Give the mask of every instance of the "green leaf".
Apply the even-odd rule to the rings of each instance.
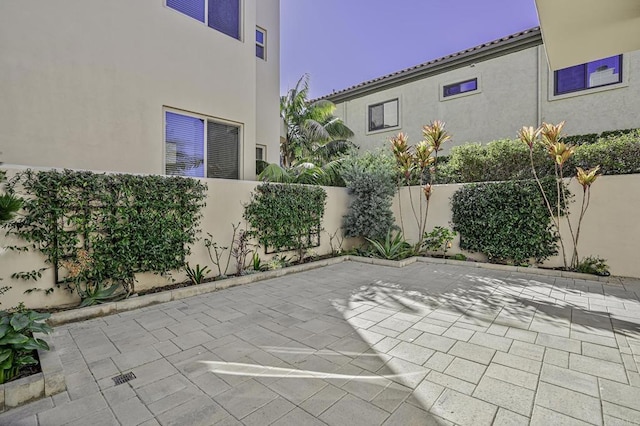
[[[27,342],[29,339],[28,337],[21,334],[15,333],[11,333],[0,339],[0,345],[21,345]]]
[[[28,341],[21,346],[21,350],[30,351],[38,349],[45,351],[49,350],[50,349],[48,343],[41,339],[30,338]]]
[[[15,331],[20,331],[27,327],[30,323],[30,321],[27,315],[22,314],[18,313],[13,315],[10,321],[11,326],[12,326]]]

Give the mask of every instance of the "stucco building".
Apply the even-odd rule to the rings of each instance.
[[[365,151],[388,144],[389,137],[401,131],[408,134],[411,141],[416,142],[422,138],[421,127],[434,119],[444,120],[455,139],[451,146],[470,142],[485,142],[502,138],[514,138],[518,129],[525,125],[536,125],[542,122],[567,121],[565,129],[567,134],[581,134],[640,127],[640,51],[621,54],[556,71],[550,71],[539,27],[534,28],[339,91],[323,97],[337,104],[336,114],[357,134],[352,140]]]
[[[256,156],[273,163],[279,160],[279,0],[112,0],[107,2],[19,0],[5,0],[0,3],[0,160],[8,164],[156,174],[169,174],[254,180]]]

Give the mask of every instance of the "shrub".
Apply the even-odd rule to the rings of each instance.
[[[504,139],[490,142],[484,145],[473,143],[452,148],[448,161],[438,168],[437,183],[458,183],[515,180],[533,178],[528,148],[517,140]],[[640,173],[640,129],[629,131],[605,132],[597,139],[575,147],[575,154],[563,165],[563,174],[567,177],[575,176],[576,166],[587,168],[600,164],[602,174],[607,175]],[[553,163],[549,162],[545,149],[541,146],[536,145],[533,151],[534,163],[538,177],[554,176]],[[563,137],[561,141],[576,141],[575,137]]]
[[[592,167],[597,164],[600,164],[600,172],[605,175],[614,175],[623,174],[640,173],[640,129],[635,131],[619,135],[615,135],[599,139],[597,143],[582,145],[575,148],[574,161],[575,165],[584,168]]]
[[[394,218],[391,208],[396,189],[395,182],[395,160],[381,151],[376,152],[368,152],[359,157],[352,157],[343,163],[342,175],[347,185],[348,192],[352,196],[348,213],[344,217],[343,226],[346,236],[353,237],[362,237],[374,239],[385,238],[394,223]]]
[[[390,260],[401,260],[413,256],[415,252],[414,248],[405,240],[403,234],[397,230],[394,236],[393,231],[389,231],[385,237],[380,239],[366,239],[370,246],[369,255],[372,257]]]
[[[491,261],[523,263],[532,258],[539,262],[557,253],[557,236],[552,230],[552,223],[536,182],[528,180],[522,181],[475,184],[463,186],[452,196],[453,229],[460,234],[460,247],[466,250],[484,253]],[[555,194],[556,185],[554,180],[546,179],[541,182],[548,194]],[[555,200],[553,195],[549,199]]]
[[[432,231],[424,234],[422,243],[422,247],[428,252],[436,253],[441,251],[444,258],[446,254],[449,248],[451,248],[451,243],[458,234],[454,231],[437,225]]]
[[[28,243],[27,247],[13,247],[18,250],[35,249],[44,254],[47,262],[53,266],[55,285],[64,284],[83,296],[103,288],[103,284],[121,284],[126,293],[132,292],[136,272],[167,273],[181,268],[190,252],[190,245],[195,241],[205,196],[206,186],[197,180],[179,177],[141,176],[121,174],[98,174],[86,171],[35,171],[28,170],[12,178],[9,187],[11,191],[24,194],[23,214],[8,225],[10,232]],[[59,269],[65,265],[66,272],[60,273]]]
[[[296,250],[298,254],[298,260],[302,262],[305,249],[319,246],[319,242],[322,220],[324,213],[326,193],[321,187],[290,184],[272,184],[266,183],[256,187],[252,195],[250,203],[245,206],[244,216],[251,228],[247,236],[256,237],[259,243],[265,248],[265,252],[280,252],[292,250]]]
[[[576,270],[578,272],[598,275],[601,276],[610,276],[609,267],[606,263],[606,260],[599,257],[593,256],[588,256],[578,263]]]

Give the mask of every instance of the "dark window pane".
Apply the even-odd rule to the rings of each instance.
[[[207,121],[207,177],[212,178],[239,179],[239,128],[235,126],[223,124],[211,121]]]
[[[463,93],[477,90],[477,79],[474,79],[465,81],[444,86],[443,91],[443,97],[447,97]]]
[[[264,46],[256,45],[256,55],[258,58],[265,59],[265,50]]]
[[[369,131],[373,130],[382,129],[384,126],[384,107],[383,103],[378,105],[370,106],[369,109]]]
[[[167,6],[183,13],[202,22],[205,22],[205,4],[203,0],[167,0]]]
[[[208,25],[213,28],[237,39],[240,39],[240,0],[209,0],[209,21]]]
[[[168,175],[173,175],[199,177],[204,177],[204,120],[193,117],[170,112],[166,112],[165,119],[166,123],[165,134],[165,173]]]
[[[622,74],[620,71],[621,59],[621,55],[610,57],[587,63],[587,72],[588,86],[589,88],[602,86],[610,84],[620,83],[622,80]]]
[[[559,70],[555,72],[555,93],[559,94],[582,90],[586,88],[585,73],[585,64],[582,64]]]
[[[260,30],[256,30],[256,42],[260,44],[264,44],[264,33],[261,31]]]

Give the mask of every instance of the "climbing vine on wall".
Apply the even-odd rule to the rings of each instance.
[[[15,250],[39,250],[54,269],[55,284],[69,284],[74,281],[122,284],[126,292],[132,291],[135,273],[150,272],[163,274],[181,267],[190,251],[189,245],[195,241],[205,197],[206,186],[198,180],[177,177],[143,176],[120,174],[100,174],[84,171],[27,171],[16,175],[9,183],[8,190],[23,197],[23,214],[7,226],[10,232],[28,244]]]
[[[326,193],[321,187],[289,184],[263,184],[255,188],[251,201],[245,208],[244,216],[251,227],[250,235],[254,236],[267,252],[278,252],[292,250],[296,250],[300,261],[302,261],[305,248],[319,246],[320,233],[326,198]]]

